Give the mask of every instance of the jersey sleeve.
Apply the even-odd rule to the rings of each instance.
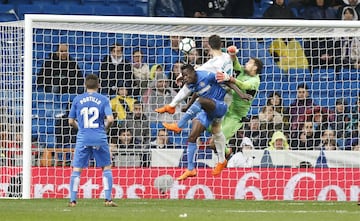
[[[104,107],[104,111],[106,116],[112,115],[112,111],[110,103],[108,99],[106,99],[105,102]]]
[[[216,74],[211,72],[208,72],[207,79],[209,82],[214,83],[215,82],[216,83],[217,82],[216,78]]]
[[[242,67],[240,63],[239,62],[239,61],[237,56],[236,58],[233,62],[233,67],[234,71],[239,71],[240,73],[243,69],[243,65]]]
[[[260,84],[259,79],[260,78],[254,77],[252,78],[251,78],[245,81],[240,81],[242,80],[234,79],[236,80],[235,83],[241,90],[258,90],[259,84]]]

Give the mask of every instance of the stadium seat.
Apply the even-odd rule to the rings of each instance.
[[[18,7],[18,15],[21,20],[23,20],[25,14],[39,14],[43,13],[41,6],[32,4],[19,4]]]
[[[59,4],[55,5],[55,4],[44,3],[42,4],[38,4],[36,5],[40,5],[44,13],[45,11],[48,14],[70,14],[70,12],[68,10],[68,5],[66,4]]]
[[[93,15],[94,13],[94,7],[93,7],[89,5],[71,5],[69,9],[69,13],[71,13],[73,15]]]
[[[97,15],[112,16],[116,16],[120,15],[120,12],[119,7],[113,6],[107,6],[103,5],[105,6],[94,6],[95,10],[94,8],[94,14]]]

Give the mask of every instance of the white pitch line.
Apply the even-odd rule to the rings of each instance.
[[[316,210],[318,211],[312,210],[225,210],[225,212],[230,213],[292,213],[296,214],[309,213],[331,213],[348,214],[360,214],[360,211],[356,211],[338,210]]]

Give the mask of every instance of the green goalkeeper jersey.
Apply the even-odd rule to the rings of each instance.
[[[245,73],[245,71],[243,67],[237,63],[239,65],[234,65],[234,70],[240,72],[236,78],[236,82],[235,83],[240,90],[245,93],[250,94],[254,97],[255,97],[260,85],[260,79],[259,75],[253,76],[249,76],[249,75]],[[253,99],[249,101],[244,100],[239,97],[240,96],[235,93],[237,92],[232,91],[233,95],[233,99],[228,111],[238,115],[240,117],[246,117],[249,110],[251,106]]]

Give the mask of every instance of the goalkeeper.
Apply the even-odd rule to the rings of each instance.
[[[224,118],[222,122],[222,130],[226,138],[226,144],[229,140],[242,126],[243,120],[247,115],[249,111],[254,97],[255,97],[260,85],[260,75],[262,70],[263,64],[261,60],[257,58],[252,58],[245,64],[245,68],[241,66],[236,55],[237,49],[233,46],[228,47],[228,51],[233,61],[233,66],[234,70],[237,74],[237,78],[231,77],[223,73],[218,72],[216,76],[218,82],[226,82],[226,81],[234,83],[242,92],[252,96],[252,99],[245,99],[241,98],[238,94],[232,91],[233,95],[233,99]],[[231,153],[231,149],[227,147],[225,151],[225,155],[227,156]]]

